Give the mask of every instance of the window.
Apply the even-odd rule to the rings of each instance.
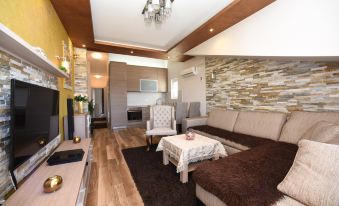
[[[171,99],[178,99],[178,88],[179,90],[178,85],[178,80],[176,77],[175,79],[171,79]]]

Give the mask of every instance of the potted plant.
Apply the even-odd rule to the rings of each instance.
[[[93,99],[89,101],[88,104],[88,109],[89,113],[93,118],[94,107],[94,103]]]
[[[78,104],[78,111],[79,113],[83,113],[83,103],[86,103],[88,100],[87,96],[78,95],[74,97],[74,99]]]

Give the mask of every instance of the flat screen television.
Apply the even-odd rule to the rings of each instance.
[[[54,90],[13,79],[11,81],[11,133],[12,147],[11,170],[15,170],[20,165],[31,157],[52,140],[58,136],[59,132],[59,92]]]

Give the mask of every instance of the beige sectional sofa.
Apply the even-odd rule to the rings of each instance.
[[[191,128],[196,132],[220,141],[224,146],[229,155],[230,155],[254,148],[258,146],[267,144],[271,142],[284,142],[293,144],[297,144],[304,134],[314,126],[318,122],[322,121],[333,122],[339,122],[339,113],[333,112],[305,112],[297,111],[290,114],[271,112],[260,112],[238,111],[217,109],[210,112],[208,117],[202,117],[185,119],[183,122],[183,131]],[[226,204],[215,195],[205,189],[197,183],[196,192],[197,197],[207,206],[226,206]],[[283,197],[273,205],[277,206],[294,205],[299,206],[303,204],[294,199],[287,196]],[[246,139],[243,141],[240,139]]]
[[[208,117],[187,118],[183,120],[183,131],[185,131],[189,128],[206,125],[207,126],[241,134],[268,139],[269,140],[277,141],[280,136],[282,128],[287,119],[287,114],[283,113],[271,112],[256,112],[240,111],[228,110],[216,109],[211,111]],[[250,148],[248,145],[244,145],[237,142],[222,138],[207,132],[197,129],[194,131],[209,137],[220,141],[224,146],[229,155],[231,154],[249,149]]]

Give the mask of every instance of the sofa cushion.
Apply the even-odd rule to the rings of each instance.
[[[287,114],[283,113],[271,112],[255,112],[241,111],[238,116],[237,120],[234,127],[234,132],[255,136],[274,140],[278,140],[283,126],[286,121]]]
[[[285,196],[282,198],[273,205],[274,206],[307,206],[294,199],[287,196]]]
[[[220,138],[222,143],[235,148],[238,149],[243,150],[274,142],[274,141],[269,139],[257,137],[249,135],[232,132],[225,130],[205,125],[202,126],[200,126],[192,127],[193,130],[203,132],[213,136],[219,137]]]
[[[209,116],[207,121],[207,125],[217,128],[224,129],[224,130],[233,131],[234,126],[238,116],[239,111],[229,110],[215,109],[209,113]]]
[[[289,196],[309,206],[338,206],[339,202],[339,197],[338,193],[339,189],[339,146],[307,140],[301,140],[298,144],[299,148],[293,164],[285,179],[277,186],[279,190]]]
[[[339,122],[339,112],[304,112],[298,111],[296,112],[292,112],[291,116],[288,120],[284,126],[282,130],[281,136],[279,139],[279,141],[287,142],[297,144],[300,139],[301,139],[303,134],[319,121],[338,122]]]
[[[308,130],[303,134],[302,139],[306,139],[320,142],[327,143],[335,144],[339,144],[339,124],[325,121],[320,121],[314,125]]]
[[[263,145],[243,152],[237,153],[222,159],[216,161],[206,162],[199,166],[193,173],[193,177],[196,183],[205,190],[213,194],[228,205],[251,206],[256,205],[267,206],[272,204],[284,196],[283,194],[277,190],[277,185],[283,180],[291,166],[297,150],[297,145],[280,142],[274,142],[272,143]]]

